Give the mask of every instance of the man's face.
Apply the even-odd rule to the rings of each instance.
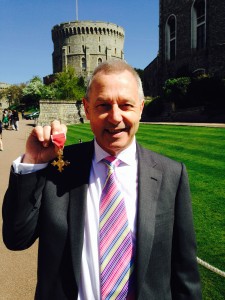
[[[92,82],[92,83],[89,95],[89,102],[85,98],[83,101],[87,118],[90,122],[92,130],[96,138],[97,143],[107,152],[112,155],[115,155],[126,148],[130,145],[136,132],[137,132],[144,104],[144,101],[140,101],[138,93],[138,88],[136,80],[130,72],[125,70],[124,72],[118,73],[106,74],[102,72],[96,74]]]

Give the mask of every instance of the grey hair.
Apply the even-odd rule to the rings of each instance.
[[[137,83],[138,91],[140,102],[144,99],[144,95],[142,83],[140,78],[137,72],[127,63],[123,60],[119,59],[111,59],[113,60],[109,60],[105,61],[96,67],[93,73],[89,79],[88,82],[85,97],[88,101],[89,99],[89,95],[92,83],[95,76],[97,74],[101,72],[105,74],[115,73],[119,73],[124,71],[126,70],[131,73],[134,77]]]

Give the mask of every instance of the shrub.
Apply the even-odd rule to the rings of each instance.
[[[185,108],[189,106],[187,99],[187,94],[188,86],[190,85],[191,79],[188,77],[181,77],[179,78],[174,78],[166,80],[163,88],[163,92],[165,100],[168,102],[174,103],[176,108]]]

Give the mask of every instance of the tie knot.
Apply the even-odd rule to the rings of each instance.
[[[106,164],[108,168],[113,168],[113,169],[119,165],[120,164],[120,160],[113,156],[108,156],[106,157],[102,160],[105,164]]]

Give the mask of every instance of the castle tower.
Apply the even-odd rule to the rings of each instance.
[[[74,67],[77,74],[82,76],[87,77],[91,74],[97,65],[106,60],[113,58],[124,59],[124,29],[116,24],[106,22],[80,21],[75,21],[73,22],[62,23],[53,27],[52,30],[52,38],[54,46],[54,50],[52,55],[53,59],[53,73],[61,72],[69,66]]]

